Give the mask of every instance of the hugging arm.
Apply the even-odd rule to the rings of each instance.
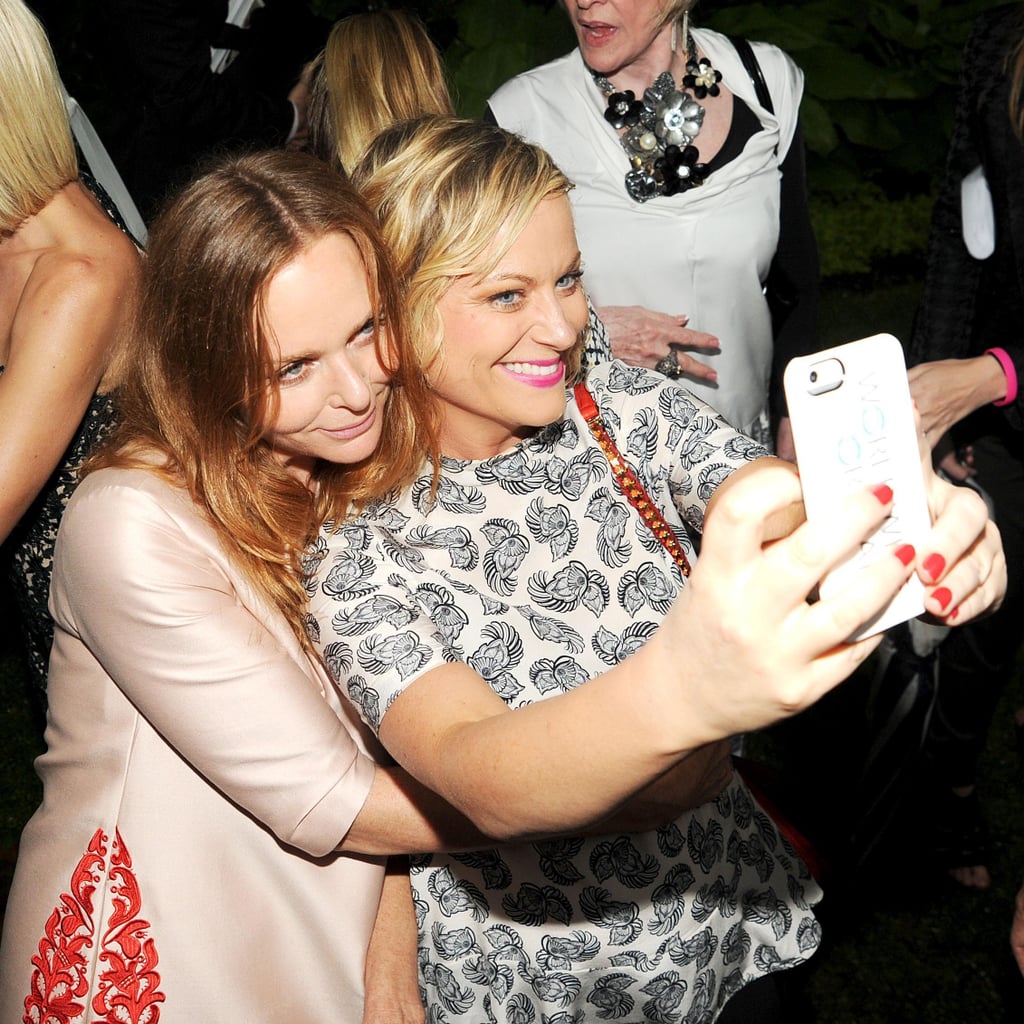
[[[365,973],[365,1000],[362,1024],[422,1024],[426,1015],[420,999],[417,964],[417,924],[413,905],[406,858],[392,857],[388,861],[380,902],[366,956]]]
[[[348,727],[326,701],[296,641],[267,625],[274,614],[256,615],[257,601],[241,599],[214,539],[183,497],[164,485],[151,485],[152,473],[118,474],[119,480],[94,488],[100,476],[88,478],[65,515],[56,556],[53,607],[58,625],[79,635],[119,689],[168,744],[225,796],[272,830],[281,841],[318,857],[339,849],[356,853],[387,854],[482,845],[483,837],[447,805],[396,768],[379,768],[361,751]]]

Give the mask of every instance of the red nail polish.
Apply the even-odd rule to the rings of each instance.
[[[956,620],[959,614],[959,605],[949,613],[948,617],[950,621]]]
[[[933,580],[937,580],[944,571],[946,564],[944,557],[937,553],[933,553],[926,558],[922,564],[923,569],[931,576]]]
[[[891,487],[886,484],[880,484],[872,487],[872,492],[881,504],[888,505],[893,500],[893,491]]]
[[[894,553],[904,566],[909,566],[916,556],[916,552],[913,546],[909,544],[905,544],[895,549]]]
[[[952,594],[950,590],[946,587],[941,587],[934,590],[932,596],[938,602],[942,610],[945,611],[951,600]]]

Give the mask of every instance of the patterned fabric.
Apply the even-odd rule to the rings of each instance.
[[[348,696],[375,730],[391,701],[419,676],[446,662],[461,661],[475,669],[512,708],[580,686],[636,649],[652,634],[685,582],[679,569],[615,487],[607,461],[570,398],[566,418],[498,456],[480,463],[447,459],[433,507],[428,474],[395,501],[380,503],[319,541],[320,566],[311,580],[311,630],[335,678],[347,679]],[[412,879],[420,929],[420,962],[430,1021],[577,1022],[588,1020],[711,1022],[728,996],[748,980],[807,958],[819,944],[820,930],[810,910],[821,892],[738,778],[716,800],[653,833],[565,839],[414,860]],[[700,531],[707,502],[721,479],[765,450],[736,432],[684,388],[654,372],[613,362],[594,368],[587,381],[606,424],[692,557],[689,529]]]
[[[611,346],[606,327],[600,318],[588,295],[587,300],[589,320],[583,359],[583,368],[586,370],[612,359]]]
[[[53,625],[47,606],[56,536],[65,507],[77,483],[78,470],[86,457],[104,438],[115,423],[115,408],[111,394],[96,394],[91,401],[84,417],[61,462],[33,504],[8,539],[9,582],[20,612],[23,642],[31,681],[41,702],[45,702],[48,659],[53,638]]]

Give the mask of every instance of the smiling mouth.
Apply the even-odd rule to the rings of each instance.
[[[373,409],[363,420],[343,428],[333,429],[323,428],[319,428],[321,432],[333,438],[341,440],[345,440],[357,437],[361,435],[374,426],[377,410]]]
[[[537,387],[548,387],[563,382],[566,367],[561,359],[554,362],[537,363],[523,362],[513,362],[501,364],[502,368],[511,376],[530,386]]]
[[[541,363],[519,362],[512,362],[501,364],[508,370],[519,375],[543,377],[550,376],[556,369],[561,367],[561,360],[554,362]]]

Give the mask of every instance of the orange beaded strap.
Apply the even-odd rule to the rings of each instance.
[[[582,381],[573,386],[577,405],[588,426],[607,458],[619,489],[640,515],[644,522],[666,549],[681,570],[684,576],[689,576],[691,567],[672,530],[632,469],[623,458],[603,422],[593,397]]]

